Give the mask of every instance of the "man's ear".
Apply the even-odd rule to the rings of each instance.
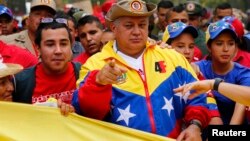
[[[41,46],[40,48],[37,44],[38,52],[38,58],[41,58]]]
[[[207,47],[208,52],[211,53],[211,48],[209,47]]]
[[[29,15],[25,21],[26,26],[28,26],[30,22],[30,20]]]
[[[111,32],[112,30],[113,34],[116,28],[116,26],[112,21],[109,25]]]

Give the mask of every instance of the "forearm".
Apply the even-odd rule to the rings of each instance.
[[[237,85],[233,84],[226,83],[222,82],[219,86],[218,91],[219,92],[225,96],[237,102],[247,106],[250,106],[250,94],[249,96],[250,87]]]
[[[89,117],[97,119],[101,119],[105,118],[105,117],[110,110],[110,104],[112,89],[112,85],[100,85],[95,82],[97,72],[93,72],[95,73],[90,74],[87,79],[85,83],[79,88],[78,93],[78,99],[80,108],[83,115]]]
[[[239,125],[243,123],[245,116],[245,106],[241,104],[237,103],[236,103],[233,115],[230,122],[230,125]]]

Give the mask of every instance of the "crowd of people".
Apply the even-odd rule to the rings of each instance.
[[[18,102],[36,105],[45,105],[50,98],[57,99],[57,106],[64,116],[74,112],[82,116],[97,119],[132,128],[180,140],[198,141],[207,139],[207,125],[240,125],[249,124],[250,120],[249,112],[250,98],[248,94],[250,83],[250,56],[249,52],[250,38],[242,20],[234,15],[233,8],[229,3],[222,3],[215,7],[210,18],[206,9],[196,1],[188,0],[184,3],[177,5],[168,0],[161,0],[157,5],[140,0],[118,0],[109,5],[104,14],[105,24],[97,17],[81,10],[70,11],[66,13],[57,10],[54,0],[46,1],[32,0],[30,12],[25,21],[25,28],[19,31],[14,25],[14,15],[8,7],[0,5],[0,101]]]

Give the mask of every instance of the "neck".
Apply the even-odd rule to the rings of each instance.
[[[121,52],[126,55],[136,59],[143,53],[145,48],[141,49],[140,51],[134,52],[128,52],[124,50],[120,49],[116,50],[120,52]]]
[[[34,33],[29,30],[28,31],[28,35],[32,43],[36,42],[35,41],[35,33]]]
[[[117,48],[116,52],[118,52],[118,51],[124,54],[133,58],[136,58],[137,59],[144,51],[146,47],[143,47],[139,49],[140,48],[132,50],[124,49],[118,46],[121,46],[117,44],[119,43],[116,42],[116,50]]]
[[[55,75],[53,76],[58,75],[60,75],[66,72],[68,67],[68,63],[67,66],[66,65],[63,69],[59,70],[52,70],[48,68],[42,63],[43,70],[45,74],[50,75]]]
[[[231,61],[230,63],[224,64],[216,62],[213,62],[212,64],[212,68],[213,72],[219,75],[224,75],[228,73],[233,67],[234,63]]]

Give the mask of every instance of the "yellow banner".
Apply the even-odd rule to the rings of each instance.
[[[71,114],[66,117],[61,115],[59,109],[55,108],[16,103],[6,102],[0,102],[0,140],[3,141],[17,140],[18,141],[83,141],[144,141],[175,141],[172,139],[156,135],[125,127],[109,123],[88,118],[80,116],[76,114]]]

